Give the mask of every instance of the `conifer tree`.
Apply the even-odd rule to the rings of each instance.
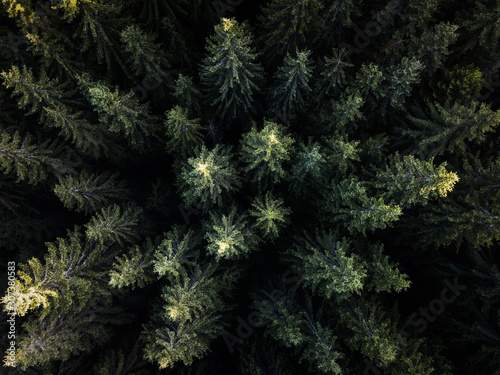
[[[431,81],[430,85],[433,91],[432,95],[434,100],[440,101],[444,100],[454,102],[458,101],[463,102],[478,96],[482,83],[483,74],[480,69],[474,66],[474,64],[458,64],[451,69],[444,69],[443,73],[439,75],[439,81]]]
[[[260,25],[264,31],[262,38],[262,44],[267,55],[272,57],[276,54],[287,56],[287,54],[292,53],[297,49],[303,50],[306,46],[306,42],[315,41],[313,40],[319,36],[313,32],[322,26],[322,20],[319,14],[323,6],[321,0],[272,0],[268,5],[263,7],[261,11],[262,13],[259,19]]]
[[[328,221],[341,222],[345,225],[350,232],[364,234],[368,231],[385,228],[392,225],[392,222],[397,221],[402,214],[402,210],[400,206],[391,201],[388,205],[381,196],[369,196],[366,183],[361,181],[356,177],[344,180],[339,184],[332,182],[329,189],[323,192],[326,204],[320,206],[322,211],[329,216]]]
[[[351,345],[372,361],[376,361],[384,367],[395,361],[397,357],[399,349],[404,343],[404,339],[398,331],[395,325],[378,304],[372,302],[358,297],[354,302],[347,302],[341,314],[341,321],[353,332],[347,341]]]
[[[152,264],[155,247],[150,238],[140,247],[137,245],[133,245],[126,254],[123,254],[115,258],[116,260],[109,272],[109,285],[116,288],[128,287],[129,286],[133,289],[137,288],[142,288],[148,284],[156,280],[155,276],[153,273],[153,266]]]
[[[201,105],[200,103],[202,96],[201,92],[198,88],[193,82],[193,78],[190,76],[186,76],[180,73],[175,83],[175,87],[173,95],[177,100],[181,108],[186,108],[191,116],[195,116],[200,114],[201,110]]]
[[[210,222],[206,223],[207,230],[205,237],[208,242],[207,250],[209,254],[214,255],[218,261],[220,258],[235,259],[247,256],[249,252],[255,249],[257,242],[257,238],[254,233],[250,230],[250,226],[246,220],[246,214],[238,214],[237,209],[234,205],[228,215],[222,214],[212,214]]]
[[[51,80],[47,77],[47,73],[42,69],[39,81],[35,81],[32,70],[24,66],[20,69],[16,66],[12,66],[9,72],[2,71],[1,76],[4,80],[3,85],[7,88],[13,88],[12,96],[22,94],[18,102],[19,108],[25,108],[31,104],[31,108],[27,114],[32,114],[38,111],[45,106],[54,107],[58,104],[63,94],[61,85],[55,80]]]
[[[214,149],[209,150],[203,145],[201,149],[196,152],[196,156],[188,159],[187,165],[183,167],[178,187],[186,205],[191,206],[196,199],[200,199],[205,212],[215,204],[219,205],[222,204],[223,196],[239,189],[241,185],[240,178],[235,168],[231,163],[231,152],[230,148],[223,148],[218,144]]]
[[[53,360],[66,360],[73,354],[90,351],[97,343],[101,343],[110,338],[110,324],[122,324],[130,318],[116,307],[111,306],[112,294],[107,287],[106,272],[118,250],[87,240],[76,226],[73,231],[68,231],[68,238],[58,238],[57,243],[47,243],[48,252],[43,265],[37,258],[33,258],[26,264],[22,264],[15,280],[16,295],[14,313],[20,316],[28,315],[22,326],[20,337],[16,342],[16,364],[25,369],[30,366],[44,364]],[[4,296],[5,309],[10,309],[8,296]]]
[[[399,109],[404,109],[403,105],[405,97],[409,96],[411,92],[412,86],[420,81],[420,72],[423,70],[424,66],[417,58],[409,59],[405,57],[402,60],[400,64],[396,66],[390,66],[388,74],[390,76],[387,96],[390,100],[392,106]]]
[[[480,2],[474,2],[474,9],[472,13],[472,18],[467,18],[470,14],[470,10],[466,9],[465,19],[462,18],[462,25],[467,31],[468,40],[465,46],[465,50],[471,49],[478,44],[486,50],[489,51],[496,51],[498,47],[498,39],[500,36],[500,28],[496,16],[500,10],[500,4],[492,2],[484,4]]]
[[[434,166],[432,158],[428,161],[421,161],[410,155],[401,157],[398,153],[389,156],[388,163],[386,170],[378,173],[376,185],[378,187],[387,189],[387,195],[400,203],[401,207],[409,207],[414,204],[427,204],[428,200],[439,196],[444,198],[452,190],[459,178],[457,174],[446,170],[446,161],[438,166]]]
[[[267,335],[268,334],[288,348],[294,348],[301,362],[305,360],[309,362],[312,367],[322,373],[339,375],[343,373],[339,362],[346,356],[340,351],[337,339],[330,328],[331,324],[322,323],[322,311],[313,311],[310,297],[305,293],[305,305],[299,304],[293,291],[284,290],[282,283],[271,292],[263,291],[261,299],[254,301],[259,317],[259,325],[265,326]],[[280,298],[276,298],[276,292],[280,292]]]
[[[307,194],[307,193],[311,187],[317,187],[325,178],[323,170],[327,162],[325,154],[319,143],[312,141],[312,138],[309,138],[307,144],[300,142],[300,150],[294,157],[290,178],[291,182],[289,188],[294,194],[299,195]]]
[[[153,85],[158,84],[162,81],[162,72],[169,67],[166,58],[162,52],[161,44],[154,44],[154,37],[151,33],[146,33],[137,25],[129,25],[120,34],[122,43],[124,43],[124,50],[129,56],[128,62],[132,67],[136,76],[145,75],[145,84]]]
[[[332,48],[332,57],[325,56],[319,67],[320,77],[317,81],[317,94],[318,90],[320,95],[316,98],[322,98],[323,95],[328,95],[334,92],[338,92],[340,88],[341,88],[347,84],[346,70],[354,65],[348,62],[347,62],[345,57],[346,53],[345,49]]]
[[[207,40],[207,45],[206,49],[208,54],[203,61],[200,72],[201,82],[204,87],[211,106],[216,106],[217,115],[224,116],[234,117],[242,112],[249,114],[254,111],[253,95],[259,92],[262,78],[262,67],[255,62],[257,55],[251,46],[252,37],[245,23],[240,24],[234,19],[222,18],[221,23],[215,26],[215,34]]]
[[[100,64],[105,61],[107,68],[109,74],[115,70],[119,65],[124,72],[129,73],[125,65],[123,56],[120,52],[120,33],[131,21],[131,17],[121,18],[119,16],[124,4],[119,2],[83,1],[78,3],[64,1],[60,4],[65,13],[63,17],[69,21],[73,20],[77,12],[80,13],[78,28],[74,36],[78,36],[83,40],[82,51],[84,52],[92,48],[97,52],[97,62]]]
[[[353,16],[360,16],[359,6],[354,0],[343,0],[339,1],[331,0],[322,0],[324,7],[321,13],[326,31],[326,35],[333,32],[331,37],[328,39],[333,39],[333,36],[341,37],[342,31],[353,26]]]
[[[243,169],[246,172],[253,171],[253,181],[258,183],[263,186],[267,186],[270,181],[278,182],[282,179],[286,178],[287,174],[282,164],[290,159],[290,155],[294,149],[293,145],[294,141],[290,136],[286,135],[284,126],[264,119],[264,126],[262,130],[258,132],[254,125],[249,133],[244,133],[241,141],[242,145],[241,158],[246,165]]]
[[[127,192],[123,184],[118,181],[116,174],[105,173],[100,175],[90,174],[83,170],[76,178],[70,175],[61,180],[54,188],[54,193],[59,197],[66,207],[73,209],[79,212],[91,213],[111,203],[112,201],[123,197]]]
[[[41,72],[40,80],[36,81],[31,70],[23,66],[22,71],[16,66],[12,66],[10,71],[1,73],[5,87],[14,89],[12,95],[22,95],[18,102],[18,106],[23,109],[32,106],[28,113],[29,114],[40,112],[43,123],[50,127],[61,128],[61,133],[66,139],[70,139],[76,146],[96,157],[107,151],[108,147],[106,140],[103,136],[107,129],[98,126],[93,126],[84,118],[82,118],[82,111],[76,112],[72,111],[70,107],[64,103],[65,98],[73,96],[74,91],[68,92],[64,90],[67,84],[59,84],[57,79],[53,80],[48,79],[47,74],[44,69]]]
[[[305,108],[308,94],[313,90],[309,85],[313,69],[312,63],[309,59],[311,52],[309,49],[301,52],[297,51],[295,59],[288,53],[283,64],[278,70],[274,77],[275,81],[272,93],[272,103],[274,103],[274,109],[282,112],[285,116],[289,116],[301,111]]]
[[[261,197],[256,197],[252,203],[252,209],[248,212],[257,219],[254,227],[262,233],[265,238],[273,239],[278,237],[280,228],[290,223],[287,217],[291,212],[291,209],[282,206],[284,202],[281,198],[274,198],[271,192],[269,190],[265,195],[263,200]]]
[[[23,140],[17,131],[12,135],[5,132],[0,132],[0,166],[6,174],[13,172],[17,175],[17,182],[27,180],[31,184],[36,184],[47,178],[49,170],[51,172],[55,169],[60,166],[61,162],[57,159],[50,156],[51,150],[47,143],[40,145],[32,144],[30,135],[26,135]]]
[[[86,226],[87,229],[86,234],[89,239],[93,241],[105,244],[117,243],[121,245],[125,242],[134,242],[137,238],[136,228],[143,210],[135,206],[131,205],[122,209],[117,204],[104,208],[100,212],[94,215]]]
[[[425,113],[420,107],[414,106],[411,114],[406,115],[414,127],[406,127],[401,133],[406,136],[410,136],[418,142],[413,152],[424,154],[429,157],[451,153],[458,154],[466,154],[469,144],[480,144],[486,140],[488,133],[493,132],[500,122],[499,112],[491,109],[491,104],[480,103],[473,100],[469,105],[463,105],[455,102],[452,107],[448,101],[444,106],[437,103],[428,105],[430,114]]]
[[[163,239],[156,249],[154,253],[153,267],[156,274],[161,277],[165,276],[170,277],[179,277],[179,273],[182,267],[193,263],[193,259],[198,257],[200,251],[195,248],[202,242],[200,236],[192,230],[185,227],[174,225],[171,230],[163,235]]]
[[[88,74],[77,77],[80,86],[85,95],[98,114],[101,122],[108,124],[110,131],[123,134],[127,139],[132,147],[140,150],[144,150],[147,144],[146,139],[147,136],[154,134],[153,122],[147,104],[139,104],[132,91],[126,94],[122,94],[117,87],[112,91],[106,84],[99,82],[93,82]]]
[[[169,139],[167,142],[167,150],[171,153],[176,153],[184,157],[193,153],[194,149],[202,145],[203,141],[201,130],[200,119],[190,119],[188,116],[187,110],[179,106],[176,106],[166,113],[166,119],[164,122],[166,128],[166,132]]]
[[[357,254],[351,254],[351,243],[345,238],[340,239],[332,232],[319,234],[317,231],[315,241],[307,236],[289,251],[290,255],[294,257],[300,272],[303,276],[301,280],[306,287],[311,287],[312,291],[328,299],[335,295],[340,298],[347,296],[353,293],[360,293],[364,285],[364,280],[367,276],[366,267]]]
[[[458,40],[458,36],[457,30],[459,26],[448,22],[444,22],[436,25],[433,30],[431,29],[424,31],[420,38],[411,38],[411,44],[409,47],[409,59],[418,58],[430,73],[434,73],[442,64],[447,55],[451,53],[449,47]]]
[[[141,337],[145,344],[144,355],[147,360],[156,362],[161,369],[171,367],[180,360],[186,365],[191,365],[194,359],[203,357],[209,349],[210,342],[225,331],[221,315],[228,309],[223,302],[223,297],[230,291],[235,280],[235,273],[230,271],[223,274],[217,271],[217,266],[212,262],[203,267],[199,266],[190,269],[180,268],[180,276],[172,279],[172,283],[163,288],[161,305],[156,305],[149,323],[145,325]]]

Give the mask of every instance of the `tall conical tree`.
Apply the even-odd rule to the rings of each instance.
[[[206,50],[208,54],[203,61],[200,74],[202,83],[211,105],[216,107],[217,113],[223,117],[227,116],[234,117],[238,114],[253,112],[253,95],[259,92],[262,78],[262,67],[255,62],[257,55],[251,46],[252,37],[245,23],[240,24],[234,19],[223,18],[219,24],[215,26],[215,34],[207,40]]]
[[[313,30],[321,29],[322,24],[322,20],[319,13],[323,6],[321,0],[273,0],[262,8],[262,13],[259,19],[260,24],[264,31],[264,33],[261,38],[266,54],[272,58],[277,54],[284,55],[292,53],[297,49],[301,50],[305,48],[307,43],[312,41],[320,35]]]
[[[285,59],[282,67],[280,67],[274,78],[275,82],[273,87],[272,96],[273,109],[281,112],[286,116],[290,116],[301,111],[305,108],[309,94],[312,90],[309,84],[312,74],[314,68],[310,59],[311,51],[307,50],[301,52],[297,51],[295,58],[288,54]]]

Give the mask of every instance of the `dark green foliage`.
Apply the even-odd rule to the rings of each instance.
[[[167,149],[169,153],[176,153],[184,157],[193,153],[194,149],[202,144],[203,140],[201,130],[200,119],[189,119],[186,110],[179,106],[176,106],[166,113],[166,119],[164,122],[166,129],[166,134],[169,139],[167,143]]]
[[[313,68],[312,63],[309,59],[311,52],[307,50],[302,52],[295,51],[296,57],[294,58],[287,54],[282,67],[280,67],[275,75],[275,82],[272,94],[272,101],[275,105],[274,109],[282,113],[286,116],[290,116],[297,112],[302,111],[305,107],[308,94],[312,91],[309,82],[312,76],[312,72]]]
[[[117,199],[122,197],[126,191],[122,183],[118,182],[117,176],[107,173],[96,175],[83,171],[76,177],[70,175],[61,180],[54,188],[54,193],[59,197],[66,207],[87,213],[93,212]]]
[[[322,23],[319,13],[323,6],[320,0],[273,0],[261,9],[260,25],[263,29],[262,41],[265,46],[265,51],[272,56],[275,54],[285,55],[295,52],[296,49],[304,49],[309,37],[317,38],[313,30],[317,30]]]
[[[31,144],[30,136],[26,136],[23,140],[17,132],[12,135],[2,132],[0,135],[0,165],[5,174],[14,173],[17,175],[17,182],[25,180],[32,184],[36,184],[47,178],[48,172],[60,166],[61,162],[57,159],[50,156],[51,151],[47,144],[41,145]]]
[[[465,65],[460,63],[451,69],[445,69],[443,74],[440,74],[440,78],[439,81],[430,83],[433,90],[433,100],[441,101],[444,99],[451,101],[463,101],[478,96],[480,88],[481,88],[483,75],[479,68],[476,67],[472,64]]]
[[[240,24],[234,19],[223,18],[219,25],[215,25],[215,35],[208,39],[206,49],[208,54],[203,61],[200,71],[201,80],[207,94],[208,99],[211,106],[216,106],[217,113],[223,117],[227,115],[233,118],[242,111],[246,114],[253,112],[253,95],[259,91],[259,84],[262,78],[262,67],[255,62],[257,55],[251,45],[252,37],[246,24]]]
[[[412,137],[417,141],[414,152],[424,154],[429,157],[432,157],[446,153],[454,153],[465,154],[470,143],[478,144],[484,142],[488,134],[494,131],[500,122],[499,111],[492,111],[490,105],[474,101],[467,105],[463,105],[455,102],[452,107],[448,101],[444,106],[437,103],[428,105],[430,114],[425,113],[420,107],[413,107],[413,115],[407,115],[413,126],[403,130],[403,135]]]
[[[499,1],[209,0],[0,0],[0,261],[1,307],[5,328],[0,345],[6,374],[69,375],[215,374],[336,375],[372,374],[403,375],[500,375],[499,271],[500,216]],[[12,332],[10,317],[15,317],[16,331]]]
[[[188,159],[187,165],[182,169],[181,180],[179,183],[179,188],[186,204],[191,205],[195,200],[200,199],[205,211],[215,204],[221,205],[223,196],[238,190],[241,185],[240,178],[235,168],[231,163],[231,150],[227,148],[223,148],[218,145],[213,149],[209,150],[204,146],[196,152],[196,156]]]
[[[271,177],[276,183],[287,176],[283,166],[284,162],[288,161],[294,149],[293,145],[295,141],[290,136],[286,135],[284,126],[264,119],[264,126],[262,130],[258,132],[254,126],[250,132],[243,134],[241,158],[246,165],[243,171],[250,171],[253,175],[253,182],[257,182],[265,187]]]
[[[206,224],[207,230],[205,236],[208,242],[207,251],[211,255],[215,256],[218,261],[221,258],[234,259],[246,256],[254,248],[257,243],[257,238],[250,229],[246,219],[246,215],[237,212],[237,208],[233,206],[228,215],[212,214],[210,222]]]
[[[194,359],[202,356],[208,351],[211,341],[223,333],[222,314],[226,308],[223,302],[223,297],[231,288],[235,277],[234,272],[219,274],[216,264],[210,263],[203,267],[197,266],[192,269],[180,269],[180,275],[172,278],[170,286],[165,286],[162,290],[162,305],[155,307],[151,320],[144,328],[142,339],[145,343],[145,358],[150,361],[155,361],[160,368],[172,367],[176,362],[182,361],[186,365],[191,365]]]

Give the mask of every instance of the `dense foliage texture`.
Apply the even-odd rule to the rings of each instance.
[[[0,259],[2,375],[280,374],[500,375],[500,44],[500,2],[491,0],[371,0],[0,0]]]

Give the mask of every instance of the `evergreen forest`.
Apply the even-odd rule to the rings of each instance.
[[[218,374],[267,375],[500,375],[500,1],[488,0],[0,0],[0,329],[1,375],[205,375]]]

